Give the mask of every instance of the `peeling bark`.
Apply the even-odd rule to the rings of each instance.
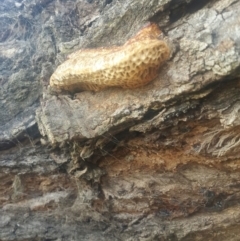
[[[240,67],[240,2],[235,0],[201,1],[175,1],[171,0],[157,1],[136,0],[132,1],[21,1],[3,0],[0,4],[0,109],[0,179],[2,184],[0,188],[0,240],[190,240],[238,240],[240,215],[239,206],[239,174],[240,121],[239,117],[240,89],[239,71]],[[67,55],[81,48],[120,45],[134,35],[148,20],[158,24],[175,48],[173,56],[161,69],[157,78],[148,85],[134,90],[111,88],[95,93],[86,91],[71,95],[62,94],[54,95],[47,91],[50,76]]]

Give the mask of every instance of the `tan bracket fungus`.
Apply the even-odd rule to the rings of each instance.
[[[150,23],[139,31],[134,37],[130,39],[122,46],[115,46],[107,48],[87,49],[80,50],[69,55],[67,60],[59,66],[50,78],[50,85],[54,90],[63,91],[76,92],[82,90],[89,90],[98,91],[113,86],[125,88],[136,88],[147,84],[157,76],[159,68],[170,56],[170,49],[166,41],[159,39],[161,32],[157,25],[153,23]]]

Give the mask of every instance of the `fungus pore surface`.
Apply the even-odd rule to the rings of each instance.
[[[170,50],[168,44],[159,38],[161,32],[157,25],[152,22],[140,30],[134,37],[130,39],[122,46],[115,46],[107,48],[85,49],[80,50],[69,55],[67,60],[59,66],[50,78],[50,85],[54,90],[63,91],[75,92],[83,90],[89,90],[98,91],[113,86],[125,88],[136,88],[147,84],[157,76],[159,68],[170,56]]]

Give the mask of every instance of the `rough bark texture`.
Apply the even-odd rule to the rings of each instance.
[[[236,0],[189,1],[159,0],[94,0],[23,0],[2,0],[0,4],[0,180],[0,241],[17,240],[21,241],[44,240],[181,240],[239,240],[240,216],[240,162],[240,76],[240,2]],[[109,46],[122,44],[136,33],[148,20],[157,23],[166,35],[174,48],[172,57],[161,69],[157,78],[148,85],[134,90],[111,88],[98,92],[85,91],[71,95],[63,94],[55,95],[47,90],[50,76],[67,55],[81,48]]]

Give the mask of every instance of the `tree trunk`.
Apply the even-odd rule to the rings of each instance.
[[[0,4],[0,180],[0,241],[79,240],[185,240],[238,240],[240,217],[239,196],[240,178],[240,78],[240,2],[236,0],[183,0],[179,1],[169,0],[75,0],[2,0]],[[149,21],[157,24],[164,34],[164,39],[170,43],[172,56],[161,68],[157,78],[147,85],[136,89],[108,88],[99,92],[85,91],[72,94],[51,92],[48,87],[50,77],[57,67],[74,51],[85,48],[111,47],[123,44]]]

